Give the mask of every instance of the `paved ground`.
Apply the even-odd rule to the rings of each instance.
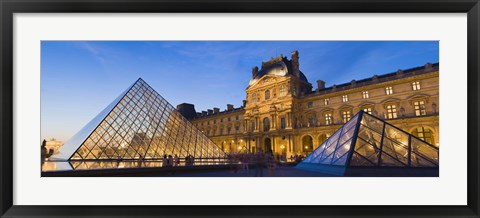
[[[263,177],[323,177],[330,176],[332,175],[323,174],[315,172],[301,170],[293,167],[283,166],[281,167],[277,167],[273,172],[269,172],[269,170],[265,168],[263,170]],[[236,172],[229,170],[212,171],[193,173],[189,173],[174,175],[169,176],[184,177],[256,177],[256,169],[251,169],[248,171],[238,171]],[[150,175],[153,176],[158,176],[156,175]]]

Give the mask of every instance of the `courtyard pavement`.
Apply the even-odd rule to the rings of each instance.
[[[263,177],[330,177],[333,175],[323,174],[315,172],[301,170],[290,166],[282,166],[278,167],[272,172],[265,168],[263,170]],[[256,170],[253,168],[247,171],[241,170],[235,171],[231,170],[209,171],[188,173],[176,174],[170,175],[168,176],[181,177],[256,177]],[[164,175],[150,175],[153,176],[166,176]]]

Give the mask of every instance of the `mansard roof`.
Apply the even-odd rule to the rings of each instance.
[[[404,70],[400,70],[386,74],[380,75],[375,75],[369,78],[364,79],[360,80],[353,80],[350,82],[337,85],[333,85],[320,90],[315,90],[302,97],[311,97],[311,96],[327,94],[345,90],[356,88],[364,86],[376,84],[414,76],[429,73],[434,72],[439,70],[439,63],[430,64],[429,63],[424,66],[420,66]]]
[[[268,61],[266,62],[262,62],[262,66],[260,70],[254,75],[253,76],[249,83],[249,86],[252,85],[261,78],[266,75],[273,75],[280,76],[293,75],[293,70],[291,60],[288,60],[286,56],[284,56],[280,55],[280,56],[276,58],[272,58]],[[308,81],[305,75],[300,71],[300,80],[305,82],[308,83]]]

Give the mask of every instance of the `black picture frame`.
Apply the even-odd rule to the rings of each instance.
[[[378,216],[417,217],[421,216],[436,217],[479,217],[479,144],[478,117],[479,95],[479,25],[480,4],[478,0],[379,0],[302,0],[298,1],[290,0],[176,0],[91,0],[87,1],[45,0],[0,0],[1,14],[1,60],[1,72],[0,77],[1,85],[0,176],[0,214],[4,217],[68,217],[72,216],[85,217],[197,217],[271,217],[275,216],[292,217],[345,217],[360,216],[367,217]],[[13,205],[13,135],[13,65],[13,13],[85,13],[106,13],[170,13],[174,12],[213,13],[243,13],[247,12],[260,13],[333,13],[358,13],[362,12],[377,13],[468,13],[468,39],[468,184],[467,206],[325,206],[27,206]]]

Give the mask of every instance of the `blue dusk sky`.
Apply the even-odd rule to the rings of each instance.
[[[194,104],[197,112],[217,107],[224,111],[226,104],[232,104],[236,107],[240,107],[245,97],[245,90],[251,77],[251,69],[255,66],[261,66],[261,62],[282,54],[290,59],[292,51],[299,50],[300,68],[314,88],[318,79],[326,81],[326,86],[345,83],[371,77],[375,74],[380,75],[423,65],[428,62],[435,63],[439,61],[439,41],[42,41],[41,46],[41,137],[47,139],[54,138],[65,142],[79,130],[129,86],[141,77],[174,106],[184,102]]]

